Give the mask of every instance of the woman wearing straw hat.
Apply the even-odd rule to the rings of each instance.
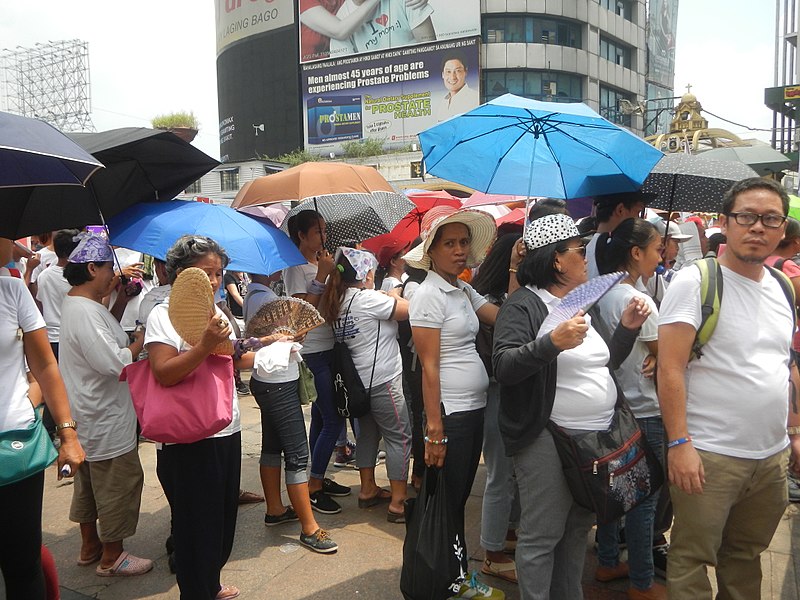
[[[575,503],[569,490],[552,437],[546,427],[549,419],[564,428],[579,430],[606,430],[611,422],[617,397],[617,391],[607,364],[618,364],[624,359],[649,311],[643,300],[633,299],[623,313],[611,349],[591,325],[591,318],[580,312],[537,340],[537,334],[544,319],[568,292],[587,280],[586,250],[574,223],[568,215],[554,214],[539,218],[530,223],[523,237],[527,252],[516,273],[520,288],[509,297],[500,309],[494,332],[493,363],[495,377],[501,386],[499,425],[507,454],[512,457],[520,495],[521,511],[520,527],[515,558],[520,595],[523,600],[558,598],[568,600],[583,599],[581,580],[588,533],[594,521],[594,514]]]
[[[474,345],[479,321],[494,324],[498,309],[457,277],[464,269],[478,266],[496,237],[495,221],[488,213],[442,206],[427,211],[421,225],[422,242],[403,257],[408,265],[429,271],[426,278],[416,291],[410,304],[410,317],[413,339],[422,368],[422,384],[425,418],[425,463],[430,467],[443,468],[452,514],[463,533],[464,507],[471,491],[481,452],[483,439],[483,422],[489,378]],[[502,592],[480,583],[474,577],[464,582],[455,597],[504,598]]]

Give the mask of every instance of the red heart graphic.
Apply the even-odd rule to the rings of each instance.
[[[374,20],[382,26],[385,27],[388,22],[388,16],[385,14],[383,14],[378,17]]]

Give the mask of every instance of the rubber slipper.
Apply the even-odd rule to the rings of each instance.
[[[482,573],[488,575],[496,577],[512,583],[518,583],[517,579],[516,566],[515,562],[494,562],[488,559],[486,559],[481,570]]]
[[[240,593],[239,589],[233,586],[225,585],[221,585],[221,588],[216,597],[216,600],[231,600],[238,597]]]
[[[392,497],[391,492],[383,488],[379,488],[379,491],[373,496],[369,498],[358,498],[358,507],[363,509],[372,507],[385,502],[390,502]]]
[[[391,523],[395,523],[402,524],[406,522],[405,516],[404,512],[397,513],[389,510],[387,512],[387,521]]]
[[[98,565],[95,573],[99,576],[109,577],[118,576],[134,576],[143,574],[149,572],[153,567],[153,563],[151,560],[134,556],[127,552],[123,552],[112,566],[107,568]]]
[[[101,548],[96,554],[88,559],[77,559],[77,566],[89,566],[99,561],[102,557],[103,552]]]

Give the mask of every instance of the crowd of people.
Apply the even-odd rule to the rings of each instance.
[[[267,527],[300,522],[299,542],[310,550],[329,555],[340,547],[314,517],[343,511],[336,499],[353,492],[327,475],[332,465],[354,465],[359,473],[358,508],[385,505],[388,523],[405,524],[407,497],[419,491],[427,470],[440,470],[447,490],[447,509],[463,539],[465,511],[482,455],[487,474],[481,516],[482,577],[459,577],[451,597],[500,600],[504,593],[490,584],[493,578],[517,584],[522,600],[581,599],[587,536],[598,520],[574,493],[553,432],[577,436],[610,430],[620,406],[628,406],[667,484],[630,506],[623,517],[597,525],[598,581],[629,578],[629,599],[711,598],[707,566],[715,566],[720,598],[758,598],[761,584],[760,554],[768,547],[790,494],[800,499],[794,476],[800,474],[796,309],[800,280],[800,223],[788,217],[788,196],[778,182],[751,178],[735,184],[722,200],[718,232],[706,238],[704,220],[646,213],[647,195],[637,192],[595,197],[595,215],[575,223],[564,201],[548,200],[534,204],[523,227],[497,230],[493,216],[479,210],[437,206],[425,213],[417,242],[373,255],[357,245],[326,249],[326,221],[313,210],[292,215],[287,230],[307,262],[270,275],[225,270],[231,258],[216,240],[192,234],[179,238],[162,261],[156,259],[144,290],[131,288],[127,278],[144,275],[142,256],[113,249],[103,235],[69,229],[38,236],[26,266],[10,240],[0,240],[0,263],[8,268],[0,280],[0,359],[7,395],[0,409],[0,432],[24,429],[38,423],[37,403],[47,405],[46,430],[58,441],[57,476],[76,478],[68,517],[81,528],[77,562],[104,577],[145,575],[154,563],[126,552],[122,544],[137,531],[144,475],[137,448],[141,440],[128,384],[119,376],[130,363],[147,359],[153,378],[165,388],[180,386],[210,365],[219,343],[234,342],[231,386],[208,388],[202,393],[231,407],[231,423],[209,437],[190,443],[157,443],[157,476],[169,503],[171,560],[182,599],[235,599],[240,591],[219,577],[233,549],[242,465],[239,395],[252,393],[262,418],[259,469]],[[0,528],[18,542],[0,549],[7,598],[45,599],[47,583],[41,521],[44,470],[0,487]],[[215,306],[194,346],[181,337],[170,317],[170,289],[181,273],[193,267],[206,274],[214,293],[226,292],[226,306]],[[256,348],[244,333],[259,309],[279,299],[276,288],[317,308],[326,323],[298,336],[282,333],[260,338]],[[334,342],[344,342],[369,399],[369,413],[347,420],[336,408]],[[596,304],[543,329],[545,322],[566,296],[591,278],[619,272],[619,279]],[[307,431],[301,401],[302,369],[310,369],[316,394]],[[276,345],[289,361],[264,360],[259,349]],[[389,487],[380,487],[375,470],[383,455]],[[709,270],[716,283],[709,301]],[[710,327],[705,307],[715,305]],[[289,503],[281,494],[282,469]],[[627,561],[622,561],[621,540],[627,544]]]

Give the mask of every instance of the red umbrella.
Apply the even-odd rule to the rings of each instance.
[[[374,237],[363,242],[361,246],[377,255],[380,266],[387,266],[389,259],[414,241],[420,234],[420,226],[422,219],[426,212],[435,206],[451,206],[457,208],[461,208],[461,200],[443,191],[428,193],[424,192],[408,194],[415,206],[389,233]]]
[[[496,219],[496,225],[498,226],[505,224],[509,224],[524,225],[526,217],[526,210],[523,208],[515,208],[510,212]]]
[[[517,202],[525,202],[528,198],[525,196],[505,195],[495,194],[488,194],[481,192],[474,192],[467,200],[463,202],[463,207],[466,208],[479,206],[505,204]]]

